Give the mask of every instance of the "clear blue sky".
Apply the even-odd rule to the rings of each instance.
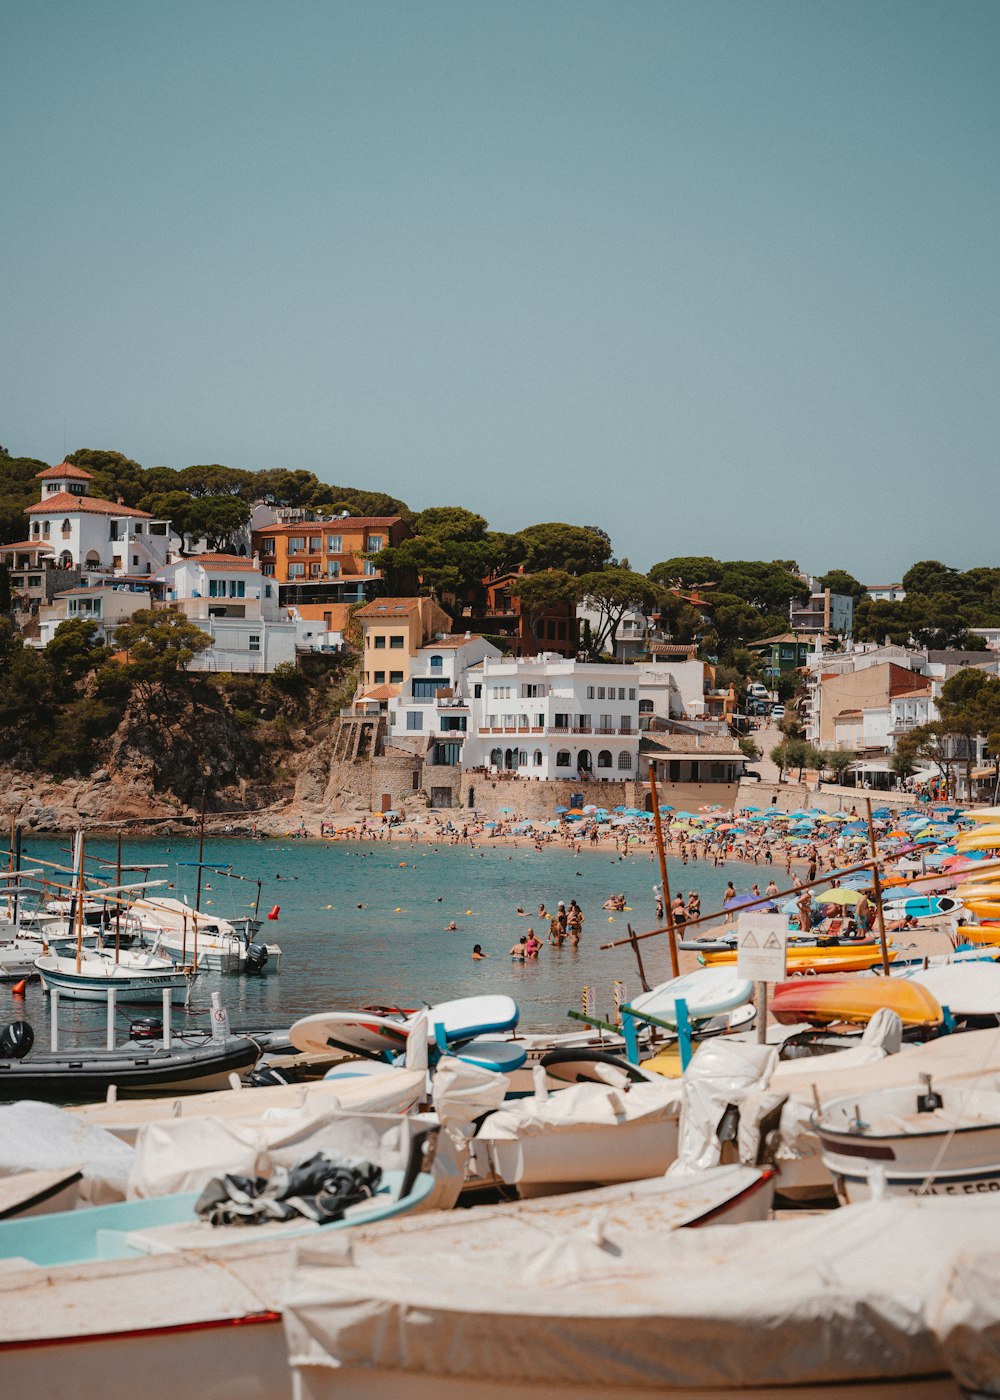
[[[414,505],[465,503],[502,530],[550,518],[605,525],[618,551],[640,568],[677,553],[793,558],[817,571],[841,563],[868,581],[888,582],[916,559],[933,556],[963,567],[995,562],[1000,449],[1000,179],[1000,5],[991,0],[372,0],[4,0],[0,13],[4,75],[2,284],[0,288],[0,440],[13,453],[58,461],[66,447],[114,447],[145,464],[307,467],[330,481],[386,489]]]

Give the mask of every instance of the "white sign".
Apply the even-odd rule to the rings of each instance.
[[[788,926],[788,918],[782,915],[740,912],[737,940],[737,976],[757,982],[778,982],[785,979]]]

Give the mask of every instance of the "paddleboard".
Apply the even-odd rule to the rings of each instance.
[[[519,1014],[517,1004],[511,997],[503,995],[485,995],[458,999],[437,1004],[428,1010],[427,1015],[432,1039],[437,1026],[442,1026],[448,1042],[465,1040],[514,1029],[517,1024]]]
[[[913,895],[903,898],[893,898],[885,901],[883,907],[885,917],[893,920],[908,917],[916,919],[937,918],[957,911],[962,908],[962,902],[955,898],[947,895]]]
[[[523,1046],[512,1040],[493,1040],[485,1038],[475,1038],[457,1045],[449,1051],[452,1056],[466,1063],[499,1073],[506,1073],[518,1069],[526,1062],[527,1054]]]
[[[396,1053],[405,1046],[408,1031],[406,1021],[400,1017],[387,1017],[356,1010],[324,1012],[300,1019],[289,1030],[289,1040],[296,1049],[305,1053],[325,1053],[333,1047],[366,1055]]]
[[[929,1026],[941,1024],[943,1016],[941,1005],[927,988],[912,979],[817,977],[798,979],[776,985],[769,999],[769,1011],[779,1024],[792,1025],[803,1022],[820,1026],[840,1021],[865,1025],[878,1010],[884,1007],[896,1011],[905,1026]]]
[[[649,1014],[672,1024],[676,1024],[676,1003],[683,999],[686,1003],[690,1020],[706,1019],[746,1004],[752,999],[753,985],[751,981],[737,976],[734,969],[727,967],[705,967],[683,975],[632,999],[630,1006],[636,1012]]]
[[[963,961],[945,966],[919,971],[912,976],[912,982],[924,987],[942,1006],[946,1006],[954,1016],[1000,1016],[1000,966],[993,962]]]
[[[877,944],[867,943],[856,947],[847,943],[831,946],[789,946],[786,955],[786,965],[789,972],[838,972],[863,971],[881,963],[881,951]],[[736,964],[738,955],[735,951],[727,953],[706,953],[699,959],[709,968]],[[896,958],[897,951],[890,945],[888,952],[890,962]]]

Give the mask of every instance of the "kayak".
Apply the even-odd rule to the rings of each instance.
[[[867,1023],[878,1010],[885,1008],[895,1011],[905,1026],[936,1026],[943,1021],[942,1007],[929,990],[918,982],[908,979],[818,977],[798,979],[776,985],[769,1000],[769,1010],[778,1023],[791,1025],[804,1022],[821,1026],[835,1022]]]
[[[689,1020],[706,1019],[749,1003],[753,993],[753,982],[737,975],[735,969],[721,968],[701,968],[678,977],[632,999],[629,1007],[638,1014],[645,1013],[674,1025],[676,1018],[676,1003],[682,1000],[686,1001]]]
[[[990,946],[1000,946],[1000,925],[977,925],[959,924],[954,932],[959,944],[966,944]]]
[[[803,947],[787,947],[786,966],[789,973],[820,971],[825,972],[845,972],[866,970],[881,963],[881,951],[878,945],[869,943],[856,947],[846,945]],[[700,960],[708,967],[736,964],[738,957],[737,951],[706,953],[700,956]],[[888,955],[891,962],[897,955],[896,950],[890,945]]]

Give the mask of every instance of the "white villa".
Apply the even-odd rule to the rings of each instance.
[[[277,602],[277,584],[263,575],[256,561],[240,556],[220,554],[200,554],[160,568],[155,580],[166,585],[166,603],[177,608],[212,638],[214,645],[194,658],[188,669],[239,672],[271,672],[280,663],[295,663],[296,623]]]
[[[473,685],[463,763],[464,768],[517,772],[520,776],[545,780],[584,777],[599,780],[626,779],[636,776],[639,750],[639,692],[633,668],[601,663],[582,663],[547,652],[532,658],[487,657]]]
[[[97,625],[99,641],[112,645],[117,628],[131,619],[135,612],[152,607],[152,599],[149,589],[123,584],[96,584],[73,588],[56,595],[51,605],[42,608],[39,618],[39,634],[37,639],[30,639],[32,645],[44,647],[52,640],[58,627],[62,622],[80,619],[92,621]]]
[[[150,576],[163,567],[170,555],[170,521],[156,519],[146,512],[88,495],[91,474],[67,462],[38,473],[42,493],[39,503],[28,508],[30,545],[51,547],[53,567],[128,577]]]
[[[471,697],[482,685],[481,664],[501,657],[499,649],[485,638],[467,633],[440,637],[419,649],[410,664],[410,673],[399,694],[388,700],[389,741],[395,746],[426,756],[429,763],[435,766],[463,766],[463,752],[469,729]]]

